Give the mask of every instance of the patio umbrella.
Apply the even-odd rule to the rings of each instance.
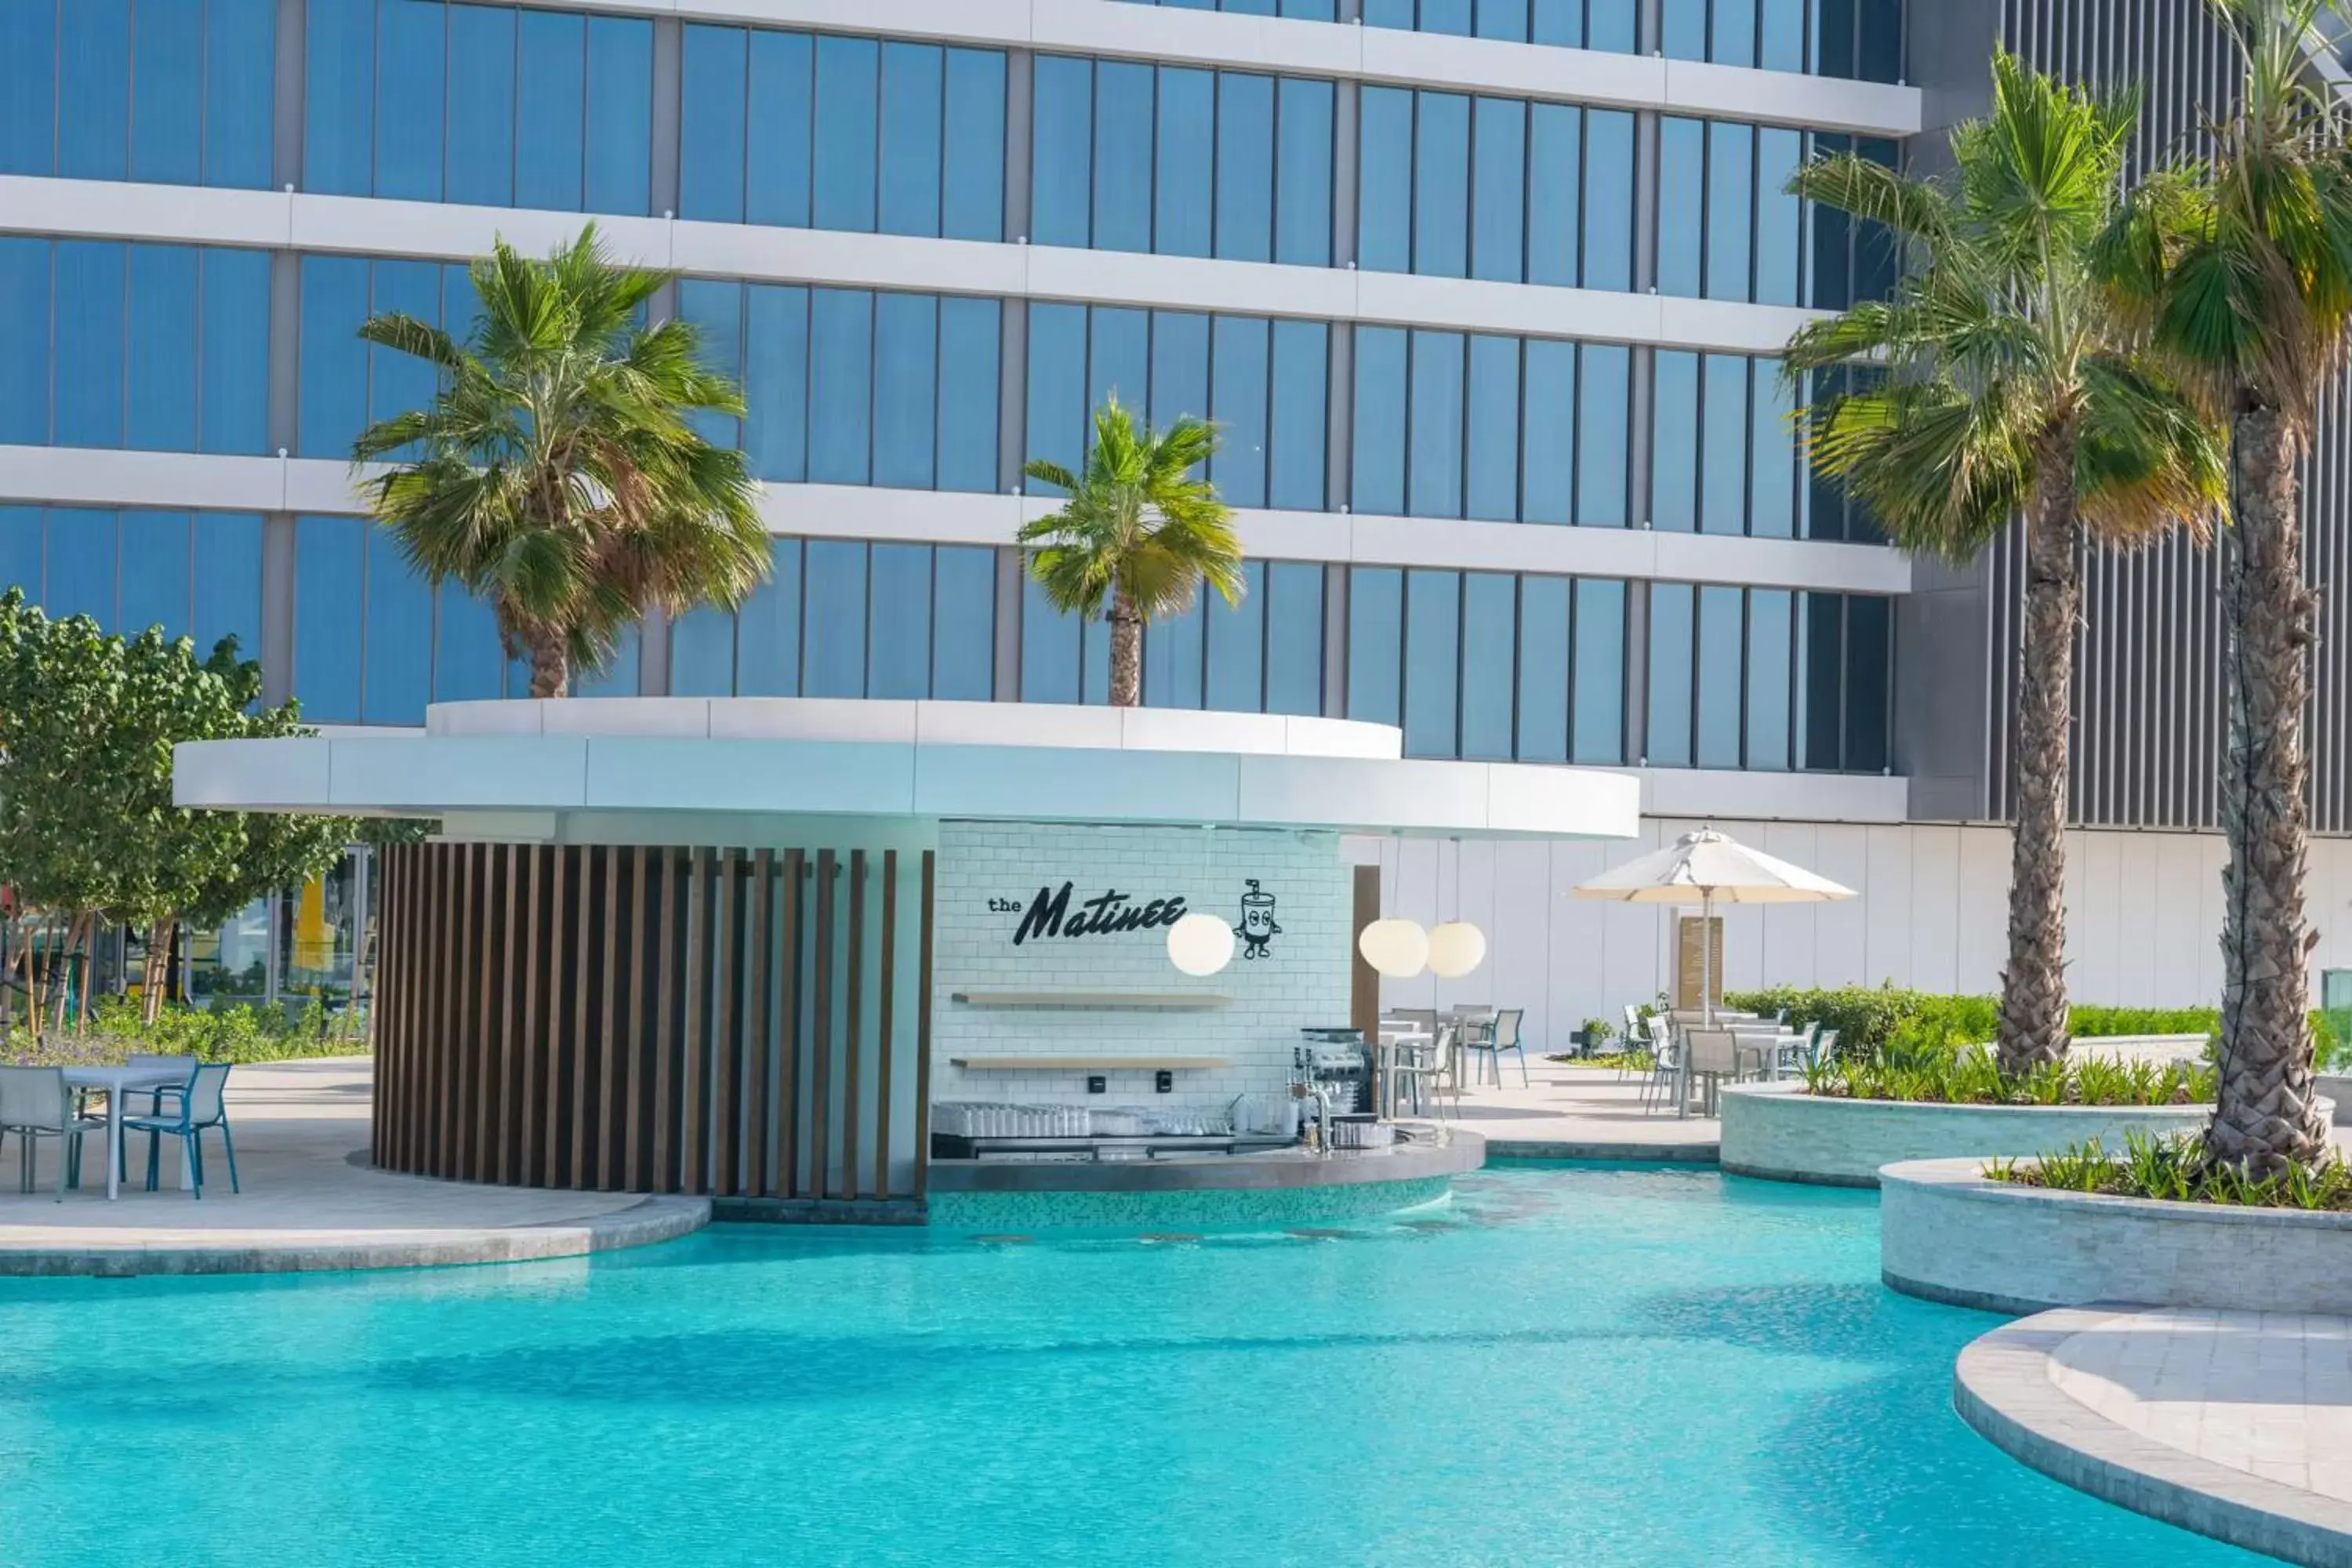
[[[1634,902],[1688,904],[1696,897],[1702,908],[1702,1002],[1708,1025],[1713,1025],[1712,914],[1715,903],[1752,904],[1827,901],[1855,897],[1855,891],[1794,865],[1752,848],[1708,827],[1683,835],[1674,845],[1586,880],[1570,890],[1574,897]]]

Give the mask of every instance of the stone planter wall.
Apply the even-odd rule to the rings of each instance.
[[[1905,1162],[1881,1173],[1882,1278],[1892,1289],[1947,1303],[2020,1313],[2098,1302],[2297,1312],[2342,1312],[2352,1297],[2352,1215],[2175,1203],[2053,1192],[1985,1180],[1979,1158]]]
[[[2210,1113],[2210,1106],[2096,1108],[1982,1106],[1851,1100],[1807,1095],[1799,1084],[1785,1083],[1729,1086],[1721,1094],[1721,1165],[1728,1173],[1775,1180],[1862,1187],[1877,1186],[1879,1167],[1896,1162],[1952,1156],[2034,1155],[2096,1138],[2107,1148],[2120,1150],[2128,1131],[2153,1136],[2201,1130]]]

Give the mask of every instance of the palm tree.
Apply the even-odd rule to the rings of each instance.
[[[1791,184],[1800,195],[1888,226],[1906,246],[1910,265],[1893,295],[1801,329],[1790,342],[1784,374],[1840,372],[1853,384],[1804,409],[1811,460],[1866,501],[1897,545],[1962,563],[1979,554],[2023,514],[2027,581],[2016,704],[2017,804],[2000,1031],[2000,1064],[2011,1074],[2063,1058],[2068,1044],[2063,889],[2073,672],[2084,543],[2133,544],[2182,522],[2203,529],[2221,489],[2221,460],[2211,436],[2177,389],[2123,351],[2091,271],[2095,245],[2114,217],[2136,100],[2103,99],[2031,71],[2005,53],[1995,58],[1993,111],[1952,132],[1953,173],[1938,180],[1914,179],[1850,155],[1807,166]],[[1885,375],[1839,370],[1879,363]]]
[[[2226,728],[2220,796],[2229,858],[2224,874],[2224,973],[2218,1104],[2206,1141],[2208,1156],[2269,1173],[2327,1151],[2329,1128],[2317,1110],[2307,1008],[2306,772],[2303,731],[2309,685],[2315,602],[2303,575],[2297,470],[2325,389],[2341,368],[2352,311],[2352,159],[2342,143],[2347,124],[2312,85],[2305,49],[2319,0],[2212,0],[2243,58],[2246,78],[2233,114],[2215,126],[2211,158],[2169,171],[2143,186],[2103,256],[2115,298],[2158,357],[2229,431],[2229,511],[2221,549]]]
[[[640,326],[639,314],[673,275],[609,262],[591,226],[543,262],[524,258],[501,240],[469,269],[482,311],[465,342],[402,313],[377,314],[360,329],[365,341],[431,362],[440,383],[431,405],[373,424],[354,443],[354,465],[390,459],[391,469],[367,481],[373,515],[394,531],[405,557],[434,584],[453,579],[493,605],[509,657],[529,657],[533,698],[565,696],[572,674],[602,667],[623,632],[656,605],[675,616],[707,601],[734,608],[765,574],[772,556],[740,451],[712,446],[686,423],[688,412],[742,413],[740,391],[698,363],[698,332],[681,320]]]
[[[1237,604],[1245,588],[1241,546],[1213,483],[1194,476],[1218,446],[1213,426],[1182,416],[1164,430],[1140,429],[1113,395],[1094,416],[1094,439],[1082,479],[1047,459],[1030,460],[1024,470],[1030,479],[1059,488],[1070,498],[1059,511],[1023,526],[1019,542],[1037,547],[1030,558],[1030,572],[1056,607],[1092,619],[1107,611],[1110,626],[1110,702],[1116,706],[1137,706],[1141,700],[1141,630],[1145,624],[1188,609],[1203,581],[1230,604]]]

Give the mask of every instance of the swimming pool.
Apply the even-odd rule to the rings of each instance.
[[[383,1274],[182,1280],[0,1280],[0,1563],[1493,1563],[1803,1565],[2259,1562],[2095,1501],[2017,1466],[1966,1430],[1948,1407],[1953,1355],[1999,1319],[1895,1297],[1876,1284],[1875,1194],[1780,1186],[1683,1169],[1525,1167],[1461,1179],[1454,1202],[1318,1237],[1237,1233],[1182,1241],[1072,1234],[1014,1241],[933,1233],[728,1228],[604,1259]]]

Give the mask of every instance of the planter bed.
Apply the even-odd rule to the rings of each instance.
[[[2293,1312],[2341,1312],[2352,1290],[2352,1214],[2161,1201],[2065,1192],[1986,1179],[1981,1157],[1917,1161],[1891,1165],[1881,1175],[1882,1279],[1891,1289],[1947,1303],[2018,1313],[2099,1302]]]
[[[1859,1187],[1879,1186],[1879,1167],[1897,1162],[1958,1156],[2034,1156],[2095,1139],[2120,1152],[2127,1131],[2156,1136],[2202,1130],[2211,1112],[2211,1106],[2017,1106],[1862,1100],[1805,1094],[1800,1083],[1728,1085],[1721,1095],[1721,1166],[1727,1173],[1772,1180]]]

